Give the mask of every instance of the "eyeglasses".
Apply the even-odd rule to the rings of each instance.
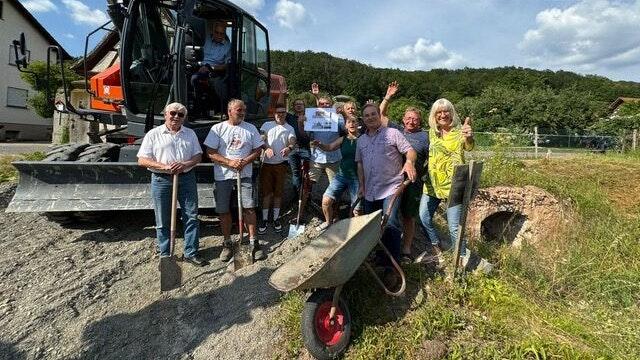
[[[185,115],[185,113],[181,112],[174,111],[170,111],[169,113],[170,117],[171,115],[172,117],[177,115],[179,118],[183,118]]]

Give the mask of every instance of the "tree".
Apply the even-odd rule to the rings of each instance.
[[[58,89],[63,86],[61,71],[59,66],[52,65],[50,69],[50,79],[47,83],[46,63],[43,61],[33,61],[28,66],[26,70],[31,72],[20,72],[21,78],[31,86],[36,92],[35,96],[31,96],[27,99],[27,103],[40,117],[49,118],[53,117],[54,107],[52,99],[46,99],[46,92],[48,87],[49,94],[53,97]],[[70,69],[72,62],[67,60],[64,64],[64,68],[65,79],[68,85],[73,81],[81,78]]]

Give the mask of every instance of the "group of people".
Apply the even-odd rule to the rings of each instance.
[[[380,105],[370,102],[363,106],[360,119],[355,102],[347,102],[342,107],[338,131],[305,131],[305,101],[295,98],[291,114],[282,103],[276,106],[274,121],[265,122],[259,129],[244,120],[246,106],[241,100],[231,100],[227,107],[228,119],[213,126],[204,142],[207,156],[214,164],[216,210],[219,215],[224,240],[220,260],[227,261],[232,257],[230,201],[238,176],[241,180],[242,209],[255,261],[266,256],[257,238],[271,227],[277,232],[282,230],[280,215],[284,184],[290,167],[293,186],[302,196],[301,210],[305,209],[311,191],[323,176],[327,176],[329,183],[322,197],[322,211],[325,219],[316,229],[322,232],[336,220],[335,206],[347,190],[350,201],[350,217],[381,210],[391,213],[381,239],[395,258],[403,262],[412,261],[411,248],[418,219],[436,254],[449,246],[440,242],[432,220],[437,207],[448,199],[454,166],[464,162],[464,151],[474,148],[473,134],[469,117],[462,125],[452,103],[444,98],[433,103],[428,119],[429,131],[422,130],[422,115],[420,109],[409,107],[405,110],[401,127],[392,123],[387,116],[388,105],[399,89],[397,81],[388,85],[386,96]],[[165,123],[146,134],[138,154],[139,164],[152,172],[151,188],[156,218],[157,239],[161,257],[169,254],[169,217],[171,210],[171,174],[177,174],[179,179],[178,195],[184,226],[184,259],[196,265],[205,265],[206,261],[198,255],[198,233],[196,180],[191,169],[202,160],[202,151],[194,132],[183,125],[188,110],[182,104],[174,103],[165,108]],[[451,240],[456,238],[460,214],[460,205],[446,210]],[[326,108],[334,106],[330,98],[320,96],[319,87],[314,83],[311,91],[316,97],[316,106]],[[257,185],[252,181],[253,161],[260,158],[261,164]],[[401,197],[392,201],[398,189],[408,180]],[[262,211],[259,223],[255,211],[259,201]],[[468,255],[463,245],[463,262]],[[260,189],[258,202],[256,188]]]

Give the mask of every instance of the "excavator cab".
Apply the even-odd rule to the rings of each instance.
[[[251,16],[235,5],[225,0],[173,1],[160,2],[156,0],[130,0],[121,33],[121,74],[126,115],[130,134],[141,136],[151,128],[164,122],[161,112],[166,104],[176,101],[188,106],[188,125],[195,129],[201,126],[210,127],[213,121],[221,121],[226,115],[226,103],[232,98],[242,99],[247,107],[246,121],[253,121],[268,118],[270,79],[270,62],[267,30]],[[206,58],[208,43],[213,41],[215,31],[223,29],[227,52],[223,71],[220,64],[208,64]]]

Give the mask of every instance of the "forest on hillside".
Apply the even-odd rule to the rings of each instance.
[[[604,77],[592,75],[581,75],[566,71],[542,71],[517,67],[505,67],[489,69],[466,68],[457,70],[436,69],[428,71],[408,71],[376,68],[356,61],[338,58],[325,53],[286,51],[271,51],[272,72],[285,75],[291,96],[299,96],[308,92],[312,82],[317,82],[323,92],[332,95],[347,95],[355,98],[360,105],[369,99],[379,101],[384,96],[388,83],[395,80],[400,83],[400,91],[390,108],[391,119],[400,119],[405,105],[417,106],[427,111],[435,99],[445,97],[453,102],[461,116],[474,116],[476,130],[495,131],[503,128],[512,131],[526,131],[538,126],[541,131],[548,133],[587,133],[616,134],[623,130],[640,127],[640,112],[635,112],[633,107],[622,112],[628,114],[611,121],[609,117],[609,104],[619,96],[640,98],[640,83],[610,80]]]

